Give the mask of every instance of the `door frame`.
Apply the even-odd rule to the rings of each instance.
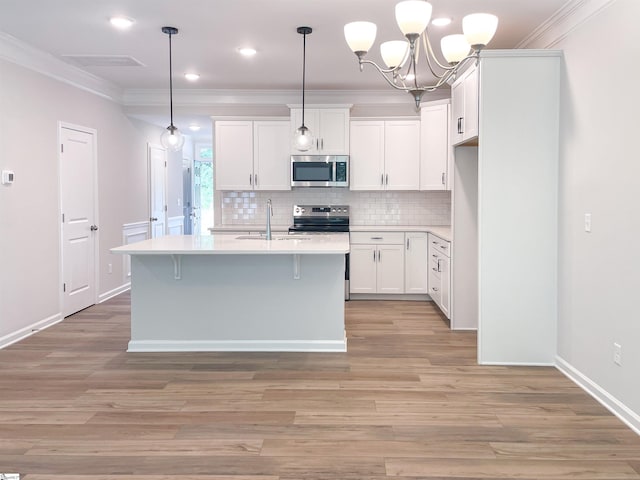
[[[99,198],[98,191],[98,159],[97,152],[98,134],[96,129],[67,122],[62,121],[58,121],[57,134],[57,156],[58,212],[58,231],[59,245],[58,249],[59,273],[59,307],[61,319],[64,319],[64,257],[63,253],[64,245],[64,235],[62,217],[63,212],[62,199],[62,153],[61,149],[62,141],[62,130],[65,129],[73,130],[89,134],[93,136],[93,149],[92,153],[93,171],[93,177],[92,181],[94,194],[93,205],[93,217],[96,225],[100,225],[98,214],[99,210],[98,205]],[[94,291],[93,304],[97,304],[99,296],[99,275],[100,269],[99,254],[100,250],[99,245],[100,234],[94,235],[94,263],[93,280],[95,287]]]
[[[162,145],[149,142],[147,142],[147,168],[148,190],[148,200],[147,198],[148,212],[147,220],[149,227],[149,238],[154,238],[153,231],[153,223],[151,219],[153,213],[152,209],[153,187],[153,180],[151,160],[151,149],[163,150],[164,154],[163,183],[163,215],[164,219],[163,223],[164,227],[163,231],[163,235],[168,235],[168,170],[168,152]]]

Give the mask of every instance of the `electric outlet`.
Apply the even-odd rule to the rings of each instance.
[[[620,366],[622,365],[622,348],[620,344],[616,343],[614,343],[614,352],[613,357],[614,363]]]
[[[584,216],[584,226],[585,232],[591,232],[591,214],[589,213],[585,213]]]
[[[181,198],[177,198],[177,206],[180,207],[181,205]]]
[[[112,274],[113,272],[112,264],[110,262],[108,265],[108,274]]]

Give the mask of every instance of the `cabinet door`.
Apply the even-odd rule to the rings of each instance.
[[[319,126],[317,136],[317,150],[320,154],[327,155],[349,155],[349,114],[348,109],[318,109],[318,118]]]
[[[350,275],[350,293],[376,293],[376,282],[377,250],[375,245],[367,245],[358,244],[350,246],[350,261],[349,265]]]
[[[350,190],[384,190],[384,134],[385,126],[383,121],[352,121],[350,125]]]
[[[215,159],[214,157],[216,189],[221,190],[249,190],[253,188],[253,126],[251,121],[215,121]]]
[[[422,105],[421,112],[420,179],[420,190],[447,190],[447,180],[449,159],[451,150],[449,139],[449,104],[444,104],[429,106]]]
[[[450,130],[450,139],[451,145],[457,145],[463,141],[462,123],[464,119],[464,78],[460,78],[451,86],[451,107]]]
[[[399,294],[404,293],[404,245],[378,245],[377,280],[377,292],[383,294]]]
[[[450,260],[447,256],[442,256],[440,261],[441,279],[441,293],[440,308],[447,318],[450,318]]]
[[[429,275],[428,283],[429,287],[429,294],[434,303],[440,308],[442,309],[441,304],[442,301],[441,298],[442,297],[441,292],[442,288],[441,283],[441,276],[437,274],[430,268]]]
[[[405,293],[410,294],[423,294],[428,293],[427,283],[428,277],[428,238],[426,233],[416,232],[406,233],[405,248]]]
[[[290,141],[289,139],[291,155],[309,155],[318,154],[317,143],[320,134],[319,130],[320,126],[319,121],[319,115],[318,110],[305,108],[304,115],[304,124],[309,129],[314,140],[312,148],[306,151],[298,151],[295,147],[293,140],[297,130],[302,124],[302,109],[291,109]]]
[[[385,172],[385,186],[387,190],[419,190],[420,152],[420,120],[410,120],[406,121],[385,121],[385,140],[384,144]]]
[[[290,121],[255,121],[253,126],[254,130],[254,159],[253,163],[254,177],[254,188],[258,190],[291,190],[290,171],[290,156],[289,151]]]
[[[467,71],[464,78],[464,105],[463,140],[468,140],[478,136],[479,113],[478,104],[479,100],[478,93],[478,72],[477,67],[473,66]]]

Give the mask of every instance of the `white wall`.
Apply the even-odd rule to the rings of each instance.
[[[636,0],[616,0],[552,47],[564,49],[565,65],[561,93],[561,111],[559,193],[559,298],[558,359],[560,366],[603,399],[616,409],[640,430],[640,315],[638,308],[640,281],[640,163],[638,156],[638,111],[640,107],[640,90],[637,85],[640,68],[637,63],[640,34],[636,21],[640,16],[640,2]],[[613,358],[613,342],[622,345],[622,366],[614,365]],[[584,232],[584,213],[592,213],[592,233]]]
[[[99,226],[99,296],[121,287],[123,281],[122,258],[108,253],[109,249],[122,243],[122,224],[148,219],[146,141],[157,141],[161,129],[127,118],[118,104],[11,63],[0,60],[0,143],[3,147],[0,156],[0,169],[14,169],[16,181],[12,186],[0,186],[0,344],[20,331],[29,332],[32,325],[61,316],[59,259],[60,239],[58,160],[58,121],[97,129]],[[113,274],[107,274],[107,263],[113,264]]]

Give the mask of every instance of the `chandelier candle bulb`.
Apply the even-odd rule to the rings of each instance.
[[[441,48],[444,58],[449,64],[454,65],[458,63],[466,57],[470,53],[471,48],[464,35],[462,34],[447,35],[441,39]]]
[[[360,52],[365,55],[368,52],[375,41],[377,31],[377,27],[373,22],[360,21],[348,23],[344,27],[344,33],[346,41],[348,45],[354,53],[358,54]]]
[[[396,4],[395,11],[396,21],[400,29],[405,36],[414,35],[418,37],[424,32],[430,22],[432,10],[431,4],[422,0],[406,0]]]
[[[380,52],[383,59],[388,68],[393,68],[403,66],[408,57],[409,43],[405,41],[397,41],[391,41],[385,42],[380,45]]]
[[[497,29],[498,19],[495,15],[484,13],[476,13],[468,15],[463,18],[463,31],[468,44],[475,50],[485,47],[492,39]]]

